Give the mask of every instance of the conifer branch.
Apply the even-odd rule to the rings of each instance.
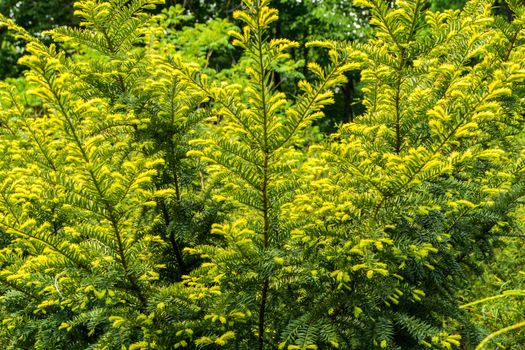
[[[263,144],[262,141],[256,136],[255,132],[251,129],[249,125],[248,120],[243,120],[242,116],[240,116],[238,111],[231,106],[235,103],[233,101],[229,101],[225,98],[221,98],[217,100],[214,99],[218,96],[213,93],[204,85],[192,77],[191,74],[187,74],[185,71],[181,70],[182,75],[187,81],[192,83],[196,87],[200,89],[205,95],[223,108],[228,111],[230,116],[238,123],[243,127],[243,131],[246,131],[250,138],[258,143],[262,148]]]
[[[113,207],[110,202],[106,197],[105,192],[102,188],[100,183],[90,166],[91,161],[79,136],[76,131],[76,127],[71,116],[54,86],[54,82],[42,71],[43,82],[45,82],[49,91],[54,99],[54,104],[58,107],[58,111],[62,114],[63,118],[66,123],[68,132],[72,138],[77,148],[81,154],[89,176],[102,203],[108,214],[106,217],[110,223],[113,229],[117,243],[117,254],[124,270],[125,278],[129,281],[131,288],[137,296],[143,309],[146,307],[146,300],[135,278],[130,270],[125,253],[122,234],[119,227],[119,221],[114,212]]]
[[[268,196],[268,186],[269,176],[268,172],[270,152],[268,145],[268,120],[266,95],[267,91],[266,81],[267,77],[267,71],[264,63],[263,38],[263,29],[260,22],[261,14],[261,3],[257,0],[256,7],[256,40],[258,59],[259,79],[261,99],[262,120],[263,136],[262,134],[263,142],[261,150],[263,154],[262,179],[262,186],[261,190],[262,194],[263,235],[263,246],[265,250],[268,249],[269,243],[270,220],[269,215],[270,198]],[[265,277],[261,291],[261,297],[259,309],[258,332],[259,346],[259,350],[264,350],[266,317],[266,306],[268,295],[269,277]]]
[[[14,283],[2,277],[1,279],[0,277],[0,283],[1,283],[8,287],[21,293],[27,297],[32,300],[41,300],[38,296]]]
[[[321,94],[327,90],[327,83],[340,74],[341,74],[340,68],[345,62],[340,63],[342,64],[334,64],[326,76],[326,77],[312,94],[307,94],[306,99],[307,100],[300,105],[304,105],[301,112],[295,122],[290,131],[288,131],[286,137],[278,141],[280,142],[271,149],[274,151],[276,151],[285,146],[293,137],[299,129],[302,122],[307,118],[308,114],[312,112],[311,109],[317,99]]]
[[[83,262],[75,257],[74,255],[59,247],[60,243],[58,241],[54,243],[49,240],[30,233],[20,229],[5,222],[4,221],[1,225],[8,231],[20,236],[39,242],[45,246],[49,248],[60,255],[64,257],[75,265],[87,271],[91,270],[88,265]]]

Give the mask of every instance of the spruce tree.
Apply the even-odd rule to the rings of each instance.
[[[234,44],[244,48],[249,66],[246,70],[250,82],[243,92],[235,85],[217,85],[209,81],[207,76],[190,69],[181,69],[182,76],[214,101],[215,112],[221,120],[206,138],[194,140],[202,149],[190,152],[210,164],[208,168],[215,181],[222,181],[222,188],[217,196],[223,200],[238,203],[238,209],[225,224],[215,225],[212,232],[224,238],[225,246],[200,246],[190,251],[210,260],[192,275],[193,283],[216,283],[221,294],[211,307],[213,312],[208,315],[215,322],[226,324],[229,320],[248,323],[235,331],[237,346],[243,348],[257,345],[259,349],[276,347],[280,322],[279,309],[287,292],[282,280],[288,273],[283,267],[285,252],[284,248],[289,236],[281,210],[282,205],[289,201],[296,185],[294,170],[300,161],[301,153],[295,147],[301,144],[301,131],[322,115],[322,108],[334,101],[332,88],[345,81],[344,73],[358,66],[348,63],[345,50],[338,51],[335,42],[314,42],[309,45],[328,49],[331,64],[325,69],[313,62],[308,66],[317,79],[313,82],[301,81],[298,86],[301,94],[293,101],[276,89],[275,70],[284,61],[290,59],[286,51],[299,45],[286,39],[268,39],[269,25],[277,20],[277,11],[268,7],[267,0],[244,1],[246,9],[233,15],[244,23],[242,33],[232,32]],[[224,335],[199,338],[198,344],[218,343]]]
[[[166,47],[157,40],[160,29],[154,26],[147,12],[157,1],[77,1],[77,15],[83,19],[81,28],[59,28],[49,33],[59,45],[47,45],[4,17],[4,23],[26,41],[28,54],[22,61],[29,69],[26,75],[26,88],[3,83],[1,91],[2,195],[0,210],[2,233],[1,311],[3,324],[0,334],[0,344],[5,348],[35,347],[43,349],[128,348],[133,349],[172,345],[187,338],[191,331],[188,325],[194,317],[176,317],[178,313],[193,315],[197,307],[186,300],[191,289],[181,291],[180,278],[199,261],[185,261],[183,246],[196,241],[208,230],[219,208],[213,205],[201,211],[206,195],[200,191],[201,185],[188,177],[199,173],[198,166],[185,158],[188,140],[206,114],[195,111],[202,100],[201,94],[170,74]],[[172,317],[180,320],[163,328]]]
[[[336,325],[347,348],[381,348],[396,349],[449,348],[455,345],[473,346],[479,339],[466,313],[459,308],[456,292],[466,287],[465,276],[476,272],[477,262],[488,258],[501,233],[514,227],[512,213],[523,193],[523,144],[521,133],[523,122],[522,86],[523,82],[522,7],[516,2],[509,2],[516,14],[513,23],[491,15],[491,2],[470,0],[463,11],[428,12],[423,1],[401,1],[392,10],[386,1],[358,1],[362,5],[371,9],[377,37],[368,44],[350,46],[357,52],[350,57],[364,55],[362,77],[367,111],[353,123],[344,124],[324,148],[314,147],[303,169],[313,180],[287,210],[287,215],[298,226],[293,233],[297,247],[294,251],[301,266],[309,266],[317,278],[304,305],[326,305],[324,311],[315,313],[314,324],[319,318]],[[307,327],[298,321],[297,327]]]

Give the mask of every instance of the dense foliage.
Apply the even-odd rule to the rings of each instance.
[[[524,152],[525,6],[518,0],[497,3],[486,0],[449,4],[461,9],[440,11],[443,2],[418,0],[291,1],[247,0],[240,2],[189,1],[170,7],[161,0],[83,0],[75,3],[77,20],[41,34],[43,27],[17,24],[14,11],[7,11],[0,19],[14,43],[24,43],[23,76],[0,82],[0,347],[7,349],[218,349],[472,349],[492,344],[513,350],[524,337],[517,332],[523,326],[522,211],[520,205],[525,192]],[[319,126],[330,120],[334,133],[320,133]],[[478,310],[489,301],[492,309]]]
[[[73,14],[73,7],[74,1],[52,0],[46,1],[24,0],[2,0],[0,3],[0,12],[11,18],[32,33],[40,33],[45,30],[58,26],[69,25],[75,25],[77,21]],[[16,38],[8,31],[6,27],[0,25],[0,79],[19,75],[23,66],[16,65],[16,61],[24,51],[24,43]]]

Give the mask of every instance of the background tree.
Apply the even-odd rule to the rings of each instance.
[[[31,33],[36,34],[52,28],[65,25],[74,26],[78,20],[73,14],[73,0],[52,0],[46,1],[24,0],[3,0],[0,4],[0,12],[13,20]],[[17,60],[24,52],[24,44],[20,40],[16,40],[7,30],[3,25],[0,29],[0,79],[7,77],[17,77],[21,72],[22,66],[17,65]]]

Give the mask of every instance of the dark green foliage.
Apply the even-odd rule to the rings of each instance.
[[[72,26],[76,24],[77,20],[73,14],[73,7],[74,1],[66,0],[51,0],[47,1],[29,0],[2,0],[0,3],[0,13],[5,15],[12,19],[18,24],[26,29],[30,32],[35,34],[56,27],[65,25]],[[9,34],[6,27],[0,26],[0,80],[9,77],[17,77],[21,72],[22,66],[17,65],[17,61],[23,52],[24,46],[23,41],[18,40]]]

